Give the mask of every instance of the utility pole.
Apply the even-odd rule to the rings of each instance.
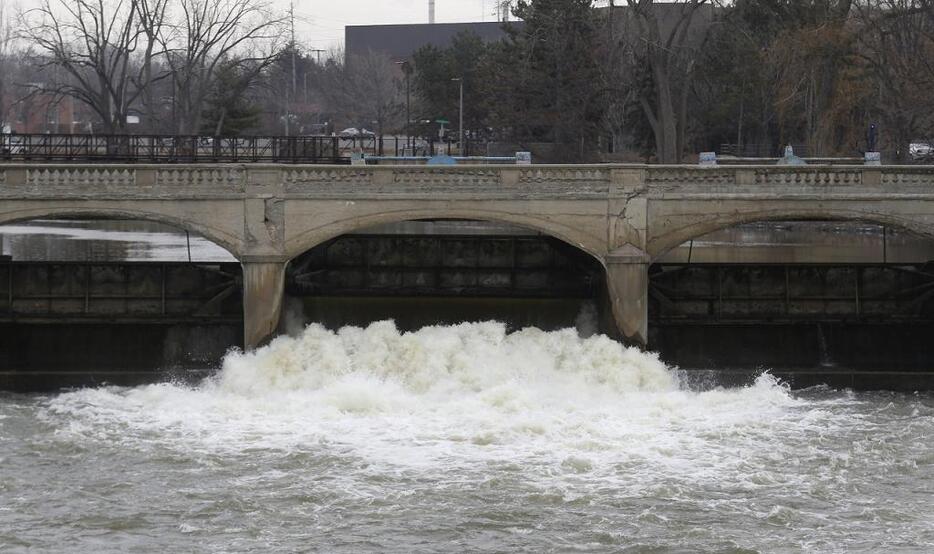
[[[464,136],[464,80],[462,76],[461,78],[453,78],[452,81],[459,83],[460,94],[459,97],[459,146],[462,157],[465,151]]]
[[[411,124],[410,95],[410,70],[409,61],[405,60],[403,61],[399,61],[393,62],[397,65],[400,65],[405,75],[406,97],[406,145],[411,146]]]
[[[303,72],[303,77],[304,85],[303,83],[304,102],[307,106],[308,102],[308,94],[307,71],[307,65],[306,68]],[[319,66],[321,65],[321,54],[327,51],[323,49],[310,49],[309,52],[316,54],[316,65]]]
[[[511,0],[497,0],[497,19],[501,22],[509,22],[509,16]]]
[[[177,101],[177,79],[176,72],[173,68],[171,75],[172,75],[172,129],[171,134],[178,135]]]
[[[292,94],[294,98],[297,87],[296,54],[295,23],[294,4],[294,0],[290,0],[290,8],[289,12],[290,22],[290,43],[292,72]]]
[[[286,136],[290,136],[291,102],[295,97],[297,89],[296,43],[295,38],[295,27],[294,0],[290,0],[289,10],[290,30],[290,45],[289,45],[291,56],[291,89],[287,91],[286,98],[284,130]]]

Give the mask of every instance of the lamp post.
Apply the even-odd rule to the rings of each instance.
[[[406,136],[406,145],[410,148],[411,136],[410,130],[411,126],[410,124],[411,120],[410,116],[411,112],[410,107],[410,70],[409,61],[404,60],[402,61],[396,61],[395,64],[400,65],[405,76],[406,92],[406,124],[405,128]]]
[[[178,135],[177,110],[177,81],[176,72],[173,70],[171,74],[172,76],[172,126],[171,135]]]
[[[459,78],[453,78],[452,81],[459,83],[460,92],[459,97],[459,144],[460,150],[462,157],[465,153],[464,134],[464,84],[463,77]]]

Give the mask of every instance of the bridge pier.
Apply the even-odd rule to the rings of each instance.
[[[273,337],[279,325],[284,293],[285,278],[287,262],[243,262],[244,349],[248,351],[259,347]]]
[[[645,347],[648,341],[648,289],[649,285],[648,270],[651,259],[644,251],[628,244],[608,254],[606,259],[607,285],[610,303],[617,328],[625,341],[630,344]]]

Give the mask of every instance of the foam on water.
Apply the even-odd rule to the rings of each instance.
[[[547,463],[556,462],[575,472],[601,462],[616,463],[640,452],[676,463],[692,444],[702,451],[707,433],[716,438],[761,426],[771,427],[799,402],[766,374],[748,388],[697,392],[688,389],[655,355],[622,345],[602,335],[583,339],[573,330],[546,332],[532,328],[509,334],[503,324],[493,322],[431,327],[403,334],[388,320],[362,328],[347,327],[335,332],[313,324],[297,337],[281,337],[255,353],[229,353],[219,373],[196,388],[166,384],[129,389],[93,389],[61,395],[50,401],[49,416],[67,416],[70,432],[117,441],[138,441],[139,436],[154,437],[188,448],[237,451],[244,448],[303,449],[327,443],[375,463],[425,465],[453,457],[465,462],[478,459],[507,460],[525,456]]]
[[[926,398],[892,398],[819,390],[794,395],[766,373],[748,387],[692,389],[654,356],[601,337],[582,338],[573,330],[551,332],[529,329],[510,334],[500,323],[467,324],[400,333],[390,321],[332,332],[316,325],[250,354],[231,353],[216,376],[195,387],[167,384],[82,390],[0,407],[0,446],[23,477],[0,484],[0,502],[16,507],[0,521],[22,521],[20,534],[49,549],[76,534],[60,524],[63,512],[78,514],[77,529],[97,529],[116,505],[129,507],[125,518],[116,518],[110,537],[133,538],[127,526],[149,525],[146,533],[183,551],[194,540],[214,546],[205,551],[273,550],[368,551],[483,551],[608,551],[628,546],[680,551],[883,551],[887,545],[929,552],[934,540],[929,514],[934,468],[928,439],[934,431],[934,405]],[[88,498],[72,491],[92,490],[97,507],[88,511]],[[134,550],[135,543],[114,543],[112,551]],[[83,551],[100,549],[84,541]]]
[[[671,390],[677,385],[667,367],[654,355],[628,348],[603,336],[581,339],[573,329],[547,333],[532,327],[509,335],[503,323],[486,323],[428,327],[413,333],[400,333],[391,321],[373,323],[366,329],[347,327],[335,333],[313,324],[298,338],[283,337],[253,354],[233,354],[227,358],[217,383],[220,390],[250,396],[263,395],[275,391],[321,390],[353,378],[396,386],[410,394],[451,397],[483,393],[510,385],[527,385],[545,393],[560,387],[587,388],[592,392],[620,394],[629,392]]]

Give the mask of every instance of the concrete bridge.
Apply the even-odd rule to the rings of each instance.
[[[659,256],[686,241],[718,229],[753,221],[803,219],[872,221],[934,237],[934,167],[858,166],[658,166],[624,165],[427,167],[423,166],[167,165],[124,165],[0,164],[0,224],[45,217],[92,217],[155,220],[200,234],[229,250],[243,264],[245,345],[253,348],[274,333],[279,320],[286,266],[293,258],[334,237],[376,225],[410,220],[448,218],[502,222],[536,230],[571,244],[599,260],[607,272],[608,294],[620,335],[633,343],[646,344],[647,333],[648,266]]]

